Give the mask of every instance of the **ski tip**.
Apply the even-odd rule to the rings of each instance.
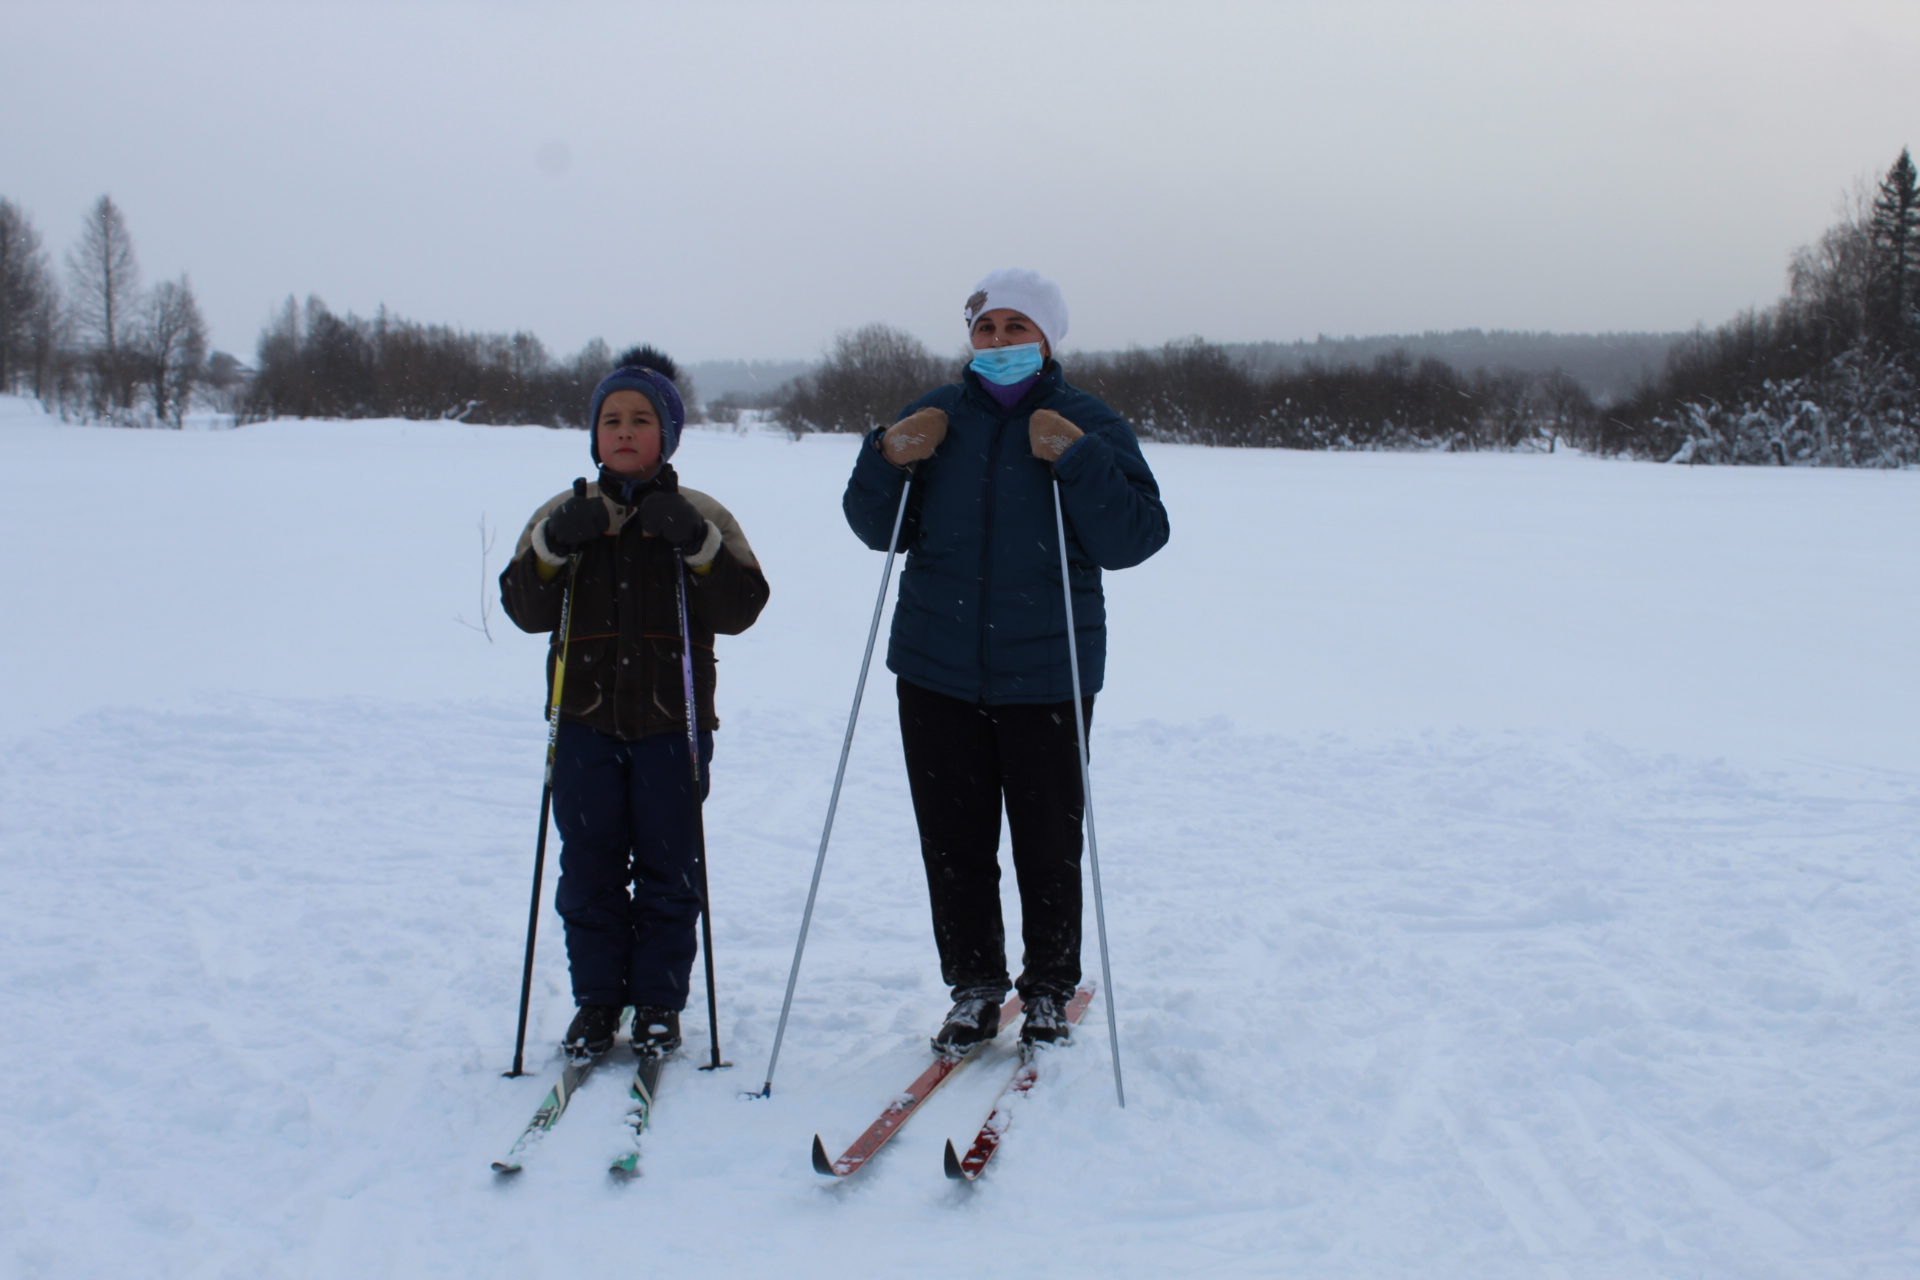
[[[947,1139],[945,1147],[944,1158],[945,1175],[951,1180],[972,1182],[972,1180],[963,1169],[960,1157],[951,1139]]]
[[[813,1140],[811,1160],[816,1172],[824,1176],[837,1176],[829,1156],[820,1137],[816,1134]]]
[[[494,1173],[498,1175],[510,1175],[519,1173],[524,1168],[521,1164],[502,1161],[494,1161],[491,1166]]]
[[[625,1157],[614,1162],[608,1169],[609,1177],[613,1182],[623,1184],[637,1179],[641,1175],[636,1163],[630,1163]]]

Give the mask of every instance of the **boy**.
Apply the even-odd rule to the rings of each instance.
[[[638,1055],[666,1055],[680,1045],[679,1013],[686,1006],[701,902],[697,807],[707,795],[714,729],[714,634],[738,634],[753,624],[769,597],[767,582],[737,521],[711,496],[681,487],[669,461],[680,440],[685,417],[672,360],[648,346],[629,352],[593,392],[588,422],[597,482],[581,480],[534,512],[500,581],[505,612],[526,632],[553,632],[548,657],[549,690],[563,645],[568,658],[555,747],[552,812],[562,839],[556,906],[564,924],[576,1013],[563,1044],[570,1057],[594,1057],[611,1047],[624,1005],[635,1006],[632,1041]],[[698,797],[692,783],[678,603],[683,582],[692,644],[700,771]],[[563,599],[572,590],[570,638],[559,634]]]

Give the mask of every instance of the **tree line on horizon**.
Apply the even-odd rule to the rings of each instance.
[[[524,331],[507,334],[472,333],[447,326],[422,324],[391,316],[383,306],[372,319],[334,313],[311,295],[303,306],[289,297],[259,339],[255,368],[235,407],[241,421],[260,421],[278,417],[442,419],[489,425],[585,426],[581,418],[594,387],[611,367],[613,354],[604,340],[593,339],[571,358],[555,359],[535,335]],[[691,404],[694,391],[689,382],[681,388]]]
[[[1149,439],[1210,445],[1318,449],[1553,449],[1560,441],[1599,455],[1696,462],[1900,467],[1920,463],[1920,189],[1906,150],[1871,189],[1857,192],[1834,227],[1792,257],[1787,295],[1775,304],[1673,343],[1661,369],[1619,400],[1599,401],[1565,369],[1470,368],[1396,346],[1369,362],[1274,358],[1279,344],[1224,346],[1193,337],[1153,348],[1068,355],[1072,381],[1109,402]],[[397,417],[581,427],[580,410],[612,357],[597,338],[571,358],[555,359],[532,333],[473,333],[377,313],[372,319],[333,313],[318,298],[288,299],[259,337],[254,369],[207,349],[206,330],[186,276],[142,291],[125,219],[109,197],[99,198],[67,256],[64,289],[19,206],[0,198],[0,391],[27,391],[64,417],[177,427],[194,396],[245,421],[279,417]],[[702,404],[690,383],[681,389],[694,414],[730,422],[755,409],[794,433],[861,431],[888,421],[929,387],[954,379],[965,356],[938,357],[912,336],[881,324],[841,333],[818,365],[774,390]],[[1325,348],[1367,349],[1358,339]]]
[[[1442,360],[1392,349],[1368,364],[1307,365],[1270,373],[1257,372],[1223,346],[1192,337],[1151,349],[1073,354],[1062,358],[1073,384],[1104,399],[1148,440],[1213,445],[1330,449],[1409,448],[1475,449],[1554,448],[1557,441],[1579,441],[1596,412],[1594,401],[1577,380],[1557,369],[1542,373],[1480,368],[1465,372]],[[821,365],[776,392],[736,404],[718,401],[711,411],[724,418],[743,407],[762,407],[791,433],[864,431],[893,420],[899,409],[934,385],[954,380],[966,356],[943,360],[907,333],[877,323],[838,335]]]
[[[393,318],[383,309],[371,319],[334,313],[313,296],[302,306],[289,297],[259,336],[252,369],[229,354],[210,350],[205,322],[186,275],[144,290],[126,218],[111,197],[102,195],[90,210],[65,260],[64,278],[56,272],[31,221],[17,204],[0,197],[0,392],[29,394],[63,418],[133,427],[179,427],[195,402],[245,422],[277,417],[394,417],[451,419],[490,424],[578,425],[582,406],[612,359],[606,344],[596,339],[569,360],[555,360],[532,333],[484,334]]]

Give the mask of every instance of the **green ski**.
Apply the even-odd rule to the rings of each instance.
[[[599,1056],[580,1060],[569,1060],[558,1079],[550,1089],[533,1117],[504,1158],[493,1162],[492,1167],[496,1174],[511,1175],[522,1171],[524,1158],[557,1122],[565,1111],[574,1095],[599,1064]],[[622,1012],[623,1022],[629,1013]]]
[[[617,1180],[624,1181],[639,1176],[640,1140],[649,1127],[659,1079],[664,1062],[664,1056],[647,1056],[640,1059],[629,1087],[630,1104],[625,1121],[633,1130],[629,1147],[612,1162],[608,1173]]]

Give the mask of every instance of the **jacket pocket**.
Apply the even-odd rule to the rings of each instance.
[[[611,703],[618,678],[617,664],[618,638],[609,636],[574,640],[565,648],[565,677],[559,677],[558,666],[561,650],[558,646],[550,650],[552,661],[549,690],[551,700],[552,678],[563,678],[562,711],[573,716],[587,716]]]

